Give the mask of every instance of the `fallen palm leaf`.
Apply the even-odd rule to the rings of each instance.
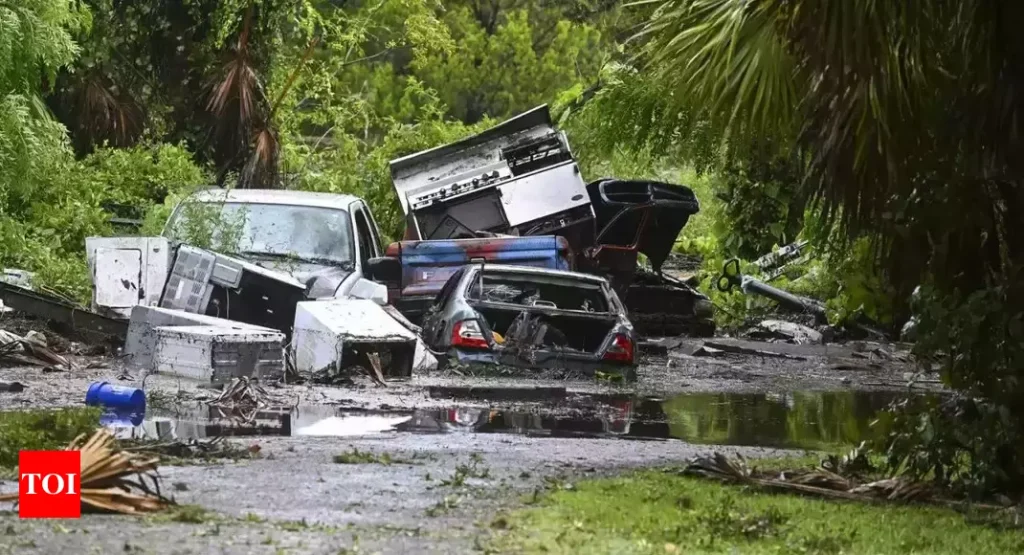
[[[159,458],[136,455],[116,448],[114,436],[104,429],[99,429],[87,441],[82,434],[71,442],[65,450],[81,452],[81,467],[80,482],[81,502],[83,510],[95,510],[131,514],[157,511],[175,503],[160,493],[159,478],[156,473]],[[18,493],[0,495],[0,501],[17,501]]]
[[[742,457],[731,459],[717,452],[711,457],[696,457],[683,469],[682,474],[714,479],[730,483],[750,485],[773,491],[802,494],[861,502],[923,502],[942,505],[954,509],[959,509],[968,506],[978,509],[993,510],[1005,510],[997,505],[973,503],[938,498],[936,489],[928,483],[915,481],[900,477],[886,479],[858,485],[854,477],[846,477],[824,468],[800,472],[783,472],[776,478],[757,475],[750,470]],[[845,458],[855,460],[861,457],[861,452],[858,448]]]
[[[741,455],[733,461],[721,453],[715,452],[712,457],[697,457],[691,461],[683,473],[727,481],[745,482],[751,478],[751,472]]]

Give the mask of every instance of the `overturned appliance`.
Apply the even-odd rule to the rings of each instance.
[[[86,242],[87,261],[94,286],[91,308],[94,312],[117,318],[128,318],[134,306],[155,306],[159,304],[167,277],[173,252],[169,241],[163,237],[87,237]]]
[[[508,265],[468,265],[457,271],[446,284],[436,304],[423,320],[423,339],[433,350],[445,352],[458,363],[503,365],[540,369],[568,370],[593,375],[599,371],[621,374],[628,378],[635,377],[635,335],[621,303],[607,281],[600,277],[572,272]]]
[[[287,274],[270,270],[253,263],[187,245],[180,245],[177,250],[172,268],[160,301],[160,307],[207,315],[283,331],[289,336],[293,323],[297,304],[306,299],[306,287]]]
[[[383,375],[402,378],[410,377],[417,358],[417,336],[374,301],[362,299],[337,299],[333,300],[310,301],[299,303],[296,311],[293,344],[296,370],[301,373],[335,372],[349,366],[360,365]],[[430,354],[421,352],[419,358]]]
[[[179,310],[156,307],[136,306],[132,310],[128,325],[124,348],[124,361],[128,366],[144,370],[154,370],[155,366],[154,358],[159,346],[159,335],[157,330],[179,327],[197,327],[216,328],[229,335],[237,336],[239,332],[252,332],[256,334],[278,333],[277,330]],[[268,360],[276,360],[282,364],[281,356],[270,354]],[[192,364],[205,364],[210,361],[202,359]]]
[[[518,235],[556,234],[571,237],[570,244],[587,240],[578,236],[592,231],[593,213],[580,169],[574,160],[564,133],[554,130],[547,105],[543,105],[467,139],[394,160],[390,164],[394,185],[407,221],[405,238],[427,240],[473,238],[484,232]]]
[[[214,384],[224,384],[241,377],[255,378],[265,381],[276,381],[284,378],[284,334],[276,331],[247,328],[232,328],[221,326],[167,326],[154,329],[156,346],[153,356],[153,370],[157,373],[187,378]]]

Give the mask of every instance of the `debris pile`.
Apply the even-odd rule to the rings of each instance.
[[[46,337],[41,332],[31,331],[24,336],[0,329],[0,362],[7,362],[41,366],[61,370],[72,370],[77,367],[71,360],[55,352],[49,348]]]
[[[220,395],[205,403],[219,414],[220,418],[225,418],[233,420],[241,424],[250,424],[254,422],[258,413],[273,407],[279,407],[283,404],[278,402],[262,387],[256,381],[246,377],[234,378],[228,385],[226,385]]]

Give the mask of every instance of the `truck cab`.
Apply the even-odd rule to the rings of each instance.
[[[258,265],[266,269],[287,274],[304,286],[309,299],[343,297],[373,285],[366,277],[368,260],[382,256],[379,230],[370,209],[362,199],[349,195],[283,190],[235,189],[206,189],[195,193],[175,207],[161,234],[170,240],[196,244],[195,235],[206,235],[210,248]]]

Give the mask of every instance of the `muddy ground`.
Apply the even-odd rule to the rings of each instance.
[[[493,518],[500,510],[525,504],[536,489],[565,486],[580,478],[636,467],[680,464],[693,455],[723,450],[758,458],[792,452],[754,446],[721,448],[672,439],[641,441],[607,438],[551,438],[512,434],[383,432],[359,437],[260,437],[233,440],[260,446],[258,458],[238,462],[162,467],[163,482],[180,503],[202,505],[211,515],[180,517],[188,522],[159,517],[87,516],[77,521],[19,521],[11,506],[0,506],[0,553],[114,552],[159,553],[338,553],[357,548],[360,552],[474,552],[486,542]],[[935,389],[935,376],[921,374],[893,347],[868,344],[822,347],[778,346],[773,350],[793,358],[715,352],[701,357],[700,342],[692,339],[665,352],[656,350],[644,357],[636,384],[619,385],[589,380],[549,380],[510,376],[471,376],[450,372],[419,376],[381,388],[364,376],[356,376],[348,386],[291,385],[270,389],[273,396],[298,405],[332,405],[340,408],[404,413],[425,408],[473,407],[558,412],[572,399],[602,394],[666,397],[689,392],[781,393],[799,391],[906,390],[912,378],[920,390]],[[74,356],[83,369],[45,374],[40,367],[0,367],[0,381],[18,381],[26,387],[22,393],[0,393],[0,410],[81,405],[88,385],[96,380],[139,386],[144,376],[123,367],[116,357]],[[167,376],[147,376],[144,383],[151,405],[166,410],[211,398],[216,393]],[[331,457],[355,448],[388,455],[397,463],[336,464]],[[522,387],[565,387],[566,395],[540,404],[522,396]],[[0,493],[17,489],[14,481],[0,482]],[[59,345],[73,353],[75,345]],[[759,346],[732,342],[745,348]]]

